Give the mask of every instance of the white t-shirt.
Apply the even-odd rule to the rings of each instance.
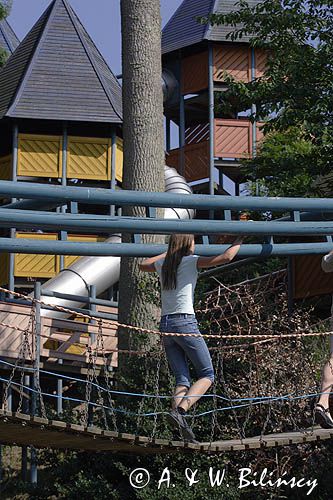
[[[182,258],[177,270],[177,285],[176,289],[167,290],[163,290],[162,283],[162,266],[164,262],[164,258],[161,259],[155,262],[155,269],[159,275],[161,286],[161,294],[162,310],[161,315],[185,313],[190,314],[194,314],[193,304],[195,287],[197,282],[198,272],[197,267],[198,255],[190,255]]]

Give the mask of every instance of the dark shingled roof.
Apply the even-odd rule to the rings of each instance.
[[[4,66],[0,74],[0,118],[6,117],[116,123],[122,123],[122,94],[120,85],[73,10],[67,0],[53,0],[49,6]]]
[[[4,19],[0,21],[0,48],[6,50],[9,54],[13,53],[19,44],[20,42],[18,38],[10,25],[6,19]]]
[[[208,25],[203,25],[197,22],[196,18],[201,16],[205,17],[214,13],[220,13],[227,14],[237,9],[237,4],[240,0],[184,0],[165,26],[162,33],[162,53],[164,54],[199,43],[205,40],[220,41],[228,41],[226,37],[228,33],[232,32],[234,28],[226,25],[212,27]],[[254,6],[258,4],[260,0],[248,0],[249,6]],[[245,42],[249,41],[249,37],[244,36],[240,41]]]

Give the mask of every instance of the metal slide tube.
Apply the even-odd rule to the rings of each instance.
[[[103,257],[89,256],[80,258],[79,260],[43,285],[41,289],[57,292],[68,292],[73,295],[82,296],[88,296],[90,286],[95,284],[97,296],[119,281],[120,269],[120,257]],[[169,167],[165,167],[165,191],[168,197],[173,194],[187,195],[192,193],[191,189],[188,185],[183,177],[179,175],[175,169]],[[164,217],[170,219],[179,219],[192,218],[195,212],[186,208],[177,209],[169,208],[165,210]],[[84,304],[58,298],[42,296],[42,300],[50,304],[59,305],[69,308],[74,307],[78,307]],[[67,314],[44,309],[42,314],[49,317],[66,318]],[[121,239],[119,235],[113,235],[101,245],[110,244],[121,243]],[[65,242],[65,245],[70,244],[70,242]]]

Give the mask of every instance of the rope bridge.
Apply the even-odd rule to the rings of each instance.
[[[157,331],[118,323],[118,327],[129,332],[130,348],[121,351],[122,362],[130,366],[131,376],[124,381],[119,370],[113,375],[109,370],[112,357],[118,350],[104,347],[110,321],[49,304],[41,300],[1,288],[0,291],[31,301],[29,321],[22,328],[1,322],[0,327],[20,330],[21,341],[16,360],[1,359],[2,407],[0,414],[0,439],[1,443],[47,447],[137,453],[168,453],[181,450],[214,452],[251,449],[316,441],[333,438],[333,430],[315,429],[311,404],[318,397],[319,373],[328,352],[327,338],[330,333],[329,320],[315,321],[312,309],[299,309],[289,316],[286,291],[286,273],[281,271],[227,287],[220,282],[212,292],[205,294],[197,304],[197,317],[211,352],[215,369],[215,383],[211,392],[203,396],[188,418],[200,444],[185,443],[174,437],[165,420],[170,407],[173,381],[160,340],[163,334]],[[41,343],[47,341],[40,330],[40,309],[45,306],[96,322],[96,334],[85,343],[88,360],[86,378],[76,377],[41,368],[39,356]],[[56,415],[54,403],[59,397],[53,389],[59,376],[66,385],[61,397],[65,405],[63,413]],[[149,348],[143,347],[142,335],[156,338]]]

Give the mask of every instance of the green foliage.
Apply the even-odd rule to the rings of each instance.
[[[318,193],[313,187],[313,180],[327,171],[321,160],[320,152],[315,144],[305,138],[302,130],[294,127],[282,132],[272,132],[267,135],[259,146],[258,155],[254,158],[247,159],[242,162],[242,169],[249,182],[249,190],[253,194],[276,196],[304,197],[313,196]]]
[[[5,18],[9,15],[12,5],[12,0],[0,0],[0,20]]]
[[[312,180],[318,176],[324,176],[329,173],[333,154],[333,68],[332,64],[333,44],[333,29],[332,0],[264,0],[254,7],[250,8],[245,0],[241,0],[239,3],[240,11],[225,15],[212,15],[208,20],[213,24],[229,24],[234,28],[229,36],[230,40],[242,40],[243,35],[250,35],[252,47],[264,49],[269,56],[265,75],[249,83],[237,82],[228,77],[229,90],[219,98],[220,112],[234,110],[242,111],[250,108],[253,103],[257,106],[252,112],[251,119],[261,120],[266,118],[265,133],[275,131],[279,134],[269,138],[259,154],[258,161],[258,177],[262,168],[264,172],[264,184],[269,190],[269,194],[308,195]],[[267,181],[267,175],[278,176],[276,183]],[[278,190],[281,177],[285,181]],[[273,163],[270,170],[268,163],[271,158]],[[301,142],[298,146],[295,142],[295,138]],[[286,161],[290,162],[288,170]]]
[[[0,20],[1,20],[5,18],[9,15],[12,4],[12,0],[0,0]],[[0,48],[0,68],[3,66],[5,62],[8,57],[8,53],[4,49]]]

